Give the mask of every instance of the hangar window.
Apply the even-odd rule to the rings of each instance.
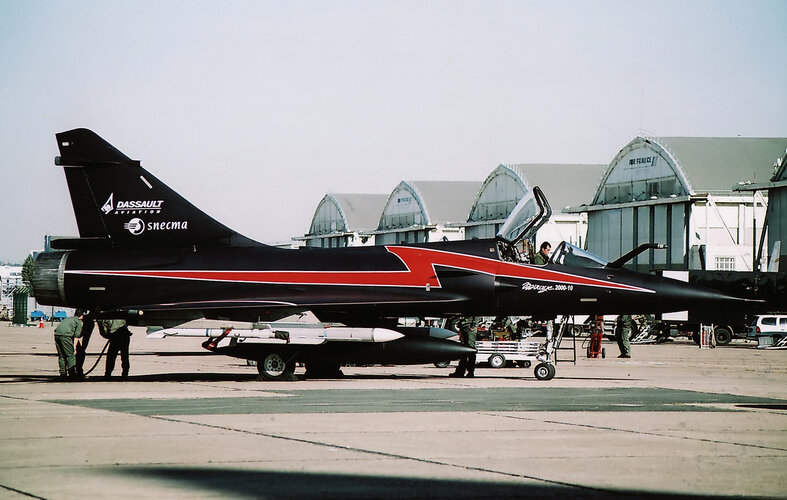
[[[654,182],[648,182],[647,189],[647,195],[649,198],[658,197],[659,193],[660,182],[656,181]]]
[[[663,180],[659,183],[661,184],[660,189],[663,197],[667,197],[674,194],[675,195],[679,194],[680,189],[676,178],[669,179]]]
[[[605,187],[605,194],[604,201],[607,203],[615,203],[623,200],[618,200],[620,192],[620,186],[616,185],[609,185]]]
[[[641,181],[637,181],[633,182],[632,191],[632,195],[633,199],[639,201],[644,200],[647,196],[646,197],[647,189],[647,184],[645,180]]]
[[[716,270],[725,271],[735,271],[735,257],[715,257]]]

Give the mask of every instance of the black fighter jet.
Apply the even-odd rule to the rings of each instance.
[[[161,336],[190,333],[176,326],[200,318],[257,323],[252,330],[198,330],[209,350],[258,361],[263,378],[290,378],[297,360],[316,368],[351,363],[427,363],[457,359],[467,354],[468,349],[448,339],[445,330],[397,327],[397,317],[470,315],[487,316],[509,315],[551,318],[558,314],[607,314],[668,312],[737,299],[672,280],[625,270],[622,265],[631,254],[611,264],[568,243],[561,243],[546,266],[525,264],[515,244],[533,234],[552,214],[543,193],[536,187],[521,200],[494,239],[327,249],[279,249],[251,240],[208,216],[89,129],[76,129],[56,135],[60,154],[54,162],[64,168],[80,236],[53,240],[53,251],[38,254],[33,281],[35,297],[41,304],[89,309],[97,317],[124,318],[134,325],[163,327]],[[326,324],[308,327],[276,324],[277,320],[309,310]]]

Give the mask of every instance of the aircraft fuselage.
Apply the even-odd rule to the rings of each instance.
[[[231,247],[184,250],[78,250],[54,253],[37,264],[57,273],[58,291],[50,296],[38,296],[43,304],[93,308],[102,310],[144,308],[146,304],[158,304],[170,309],[202,309],[208,318],[211,310],[222,310],[225,315],[264,320],[274,319],[295,311],[308,310],[333,318],[344,314],[351,320],[420,315],[528,315],[546,317],[561,314],[623,313],[639,307],[644,313],[685,309],[686,299],[696,298],[697,291],[675,281],[626,271],[551,264],[538,266],[500,260],[495,239],[424,244],[324,249],[303,248],[294,250],[262,246],[242,248]]]

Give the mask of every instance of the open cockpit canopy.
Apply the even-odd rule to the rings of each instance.
[[[532,190],[526,192],[517,204],[501,227],[496,236],[498,240],[501,240],[513,246],[523,240],[534,236],[539,228],[546,223],[551,215],[551,208],[545,196],[539,187],[535,186]]]

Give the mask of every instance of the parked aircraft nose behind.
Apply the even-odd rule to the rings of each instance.
[[[731,306],[736,307],[753,301],[743,298],[733,296],[711,289],[668,278],[653,278],[661,280],[656,287],[658,301],[673,310],[689,310],[698,308],[719,307]]]
[[[632,291],[612,295],[617,297],[610,300],[610,309],[604,313],[631,314],[642,314],[659,313],[716,308],[739,307],[750,301],[746,299],[728,295],[715,290],[670,278],[632,273],[622,273],[618,275],[622,283],[630,284]]]

